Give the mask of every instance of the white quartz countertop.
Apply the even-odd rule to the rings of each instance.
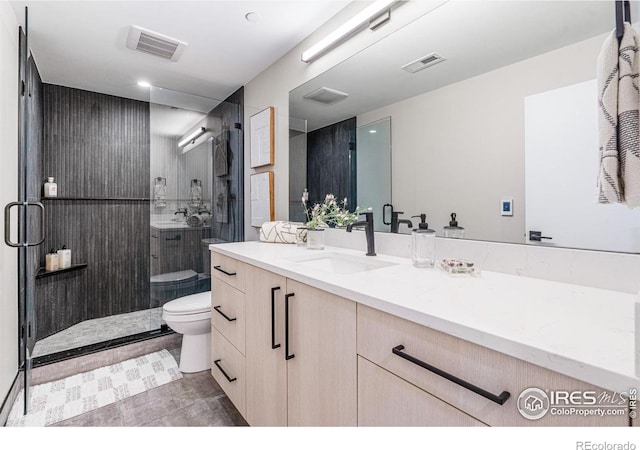
[[[383,255],[364,257],[365,252],[326,246],[324,250],[311,250],[293,245],[255,242],[210,245],[211,250],[371,307],[595,385],[620,392],[640,385],[640,381],[635,374],[635,306],[639,296],[614,291],[486,271],[478,277],[451,276],[442,270],[414,268],[409,259]],[[349,274],[337,274],[294,261],[323,253],[339,253],[395,263],[391,266]]]

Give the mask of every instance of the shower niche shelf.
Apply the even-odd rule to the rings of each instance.
[[[44,278],[56,275],[63,273],[66,273],[79,270],[86,268],[89,264],[84,263],[82,264],[74,264],[67,268],[55,270],[56,271],[46,271],[46,269],[42,267],[40,268],[35,277],[37,279]]]

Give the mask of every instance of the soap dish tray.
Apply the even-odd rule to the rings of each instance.
[[[444,259],[438,262],[438,267],[452,276],[480,276],[480,270],[475,267],[474,264],[465,260],[451,259]]]

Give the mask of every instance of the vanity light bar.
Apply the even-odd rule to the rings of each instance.
[[[203,135],[206,131],[205,127],[200,127],[195,130],[190,134],[182,139],[178,144],[178,147],[182,148],[199,137]]]
[[[352,33],[366,23],[378,16],[399,0],[378,0],[357,14],[334,31],[322,39],[316,44],[302,53],[301,58],[302,62],[309,62],[316,57]]]

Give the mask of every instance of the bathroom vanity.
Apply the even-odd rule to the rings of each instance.
[[[551,395],[557,391],[621,393],[640,386],[634,367],[634,308],[638,297],[625,293],[485,271],[478,277],[453,277],[437,269],[416,269],[408,259],[388,256],[365,257],[364,252],[330,247],[318,252],[291,245],[244,242],[212,246],[212,375],[251,426],[408,426],[630,426],[629,414],[584,417],[549,413],[534,421],[519,413],[520,394],[533,386]]]
[[[204,271],[201,245],[203,239],[210,237],[210,227],[189,227],[186,223],[167,220],[151,222],[151,275],[174,272],[191,269],[199,273]]]

